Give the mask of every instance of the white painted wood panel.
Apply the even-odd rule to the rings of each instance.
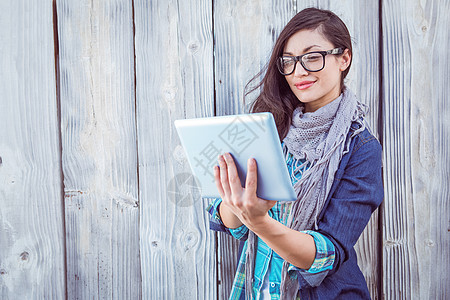
[[[449,88],[450,63],[448,59],[450,19],[449,15],[450,5],[448,1],[386,1],[382,2],[383,12],[383,48],[384,148],[385,167],[384,171],[386,195],[383,221],[383,262],[384,274],[383,291],[386,299],[447,299],[450,292],[449,277],[450,258],[449,253],[450,238],[449,231],[449,156],[450,123]]]
[[[257,74],[263,68],[270,57],[272,48],[276,39],[286,23],[290,20],[295,13],[295,6],[291,0],[276,1],[265,1],[259,0],[235,1],[214,1],[215,62],[216,106],[216,115],[223,115],[244,113],[243,98],[244,88],[251,78]],[[252,99],[253,93],[248,99]]]
[[[214,115],[213,46],[212,23],[212,1],[153,1],[135,0],[137,117],[141,211],[140,218],[142,293],[143,299],[215,299],[217,294],[214,235],[209,229],[209,216],[205,210],[207,203],[185,184],[190,168],[183,151],[173,122],[177,119],[210,116]]]
[[[33,1],[0,1],[0,68],[1,72],[0,89],[1,98],[0,103],[0,299],[63,299],[65,295],[64,242],[64,230],[62,200],[62,180],[59,147],[59,135],[56,90],[54,41],[52,19],[52,1],[47,1],[40,3]]]
[[[379,119],[379,1],[284,0],[280,1],[151,1],[147,0],[79,1],[56,0],[58,23],[53,24],[51,0],[41,4],[21,0],[1,3],[0,44],[2,79],[0,83],[0,210],[0,299],[80,298],[147,299],[226,299],[230,291],[237,260],[237,243],[221,233],[217,238],[208,229],[209,216],[204,210],[208,201],[184,196],[194,191],[177,186],[173,195],[172,179],[183,180],[190,170],[173,124],[174,119],[240,113],[245,111],[242,101],[244,85],[265,65],[277,35],[295,12],[309,6],[334,10],[348,26],[354,42],[354,59],[347,83],[370,108],[369,121],[374,134],[383,138],[384,150],[385,208],[380,221],[377,211],[356,246],[360,266],[366,278],[373,299],[445,299],[449,292],[449,169],[449,60],[446,52],[450,45],[448,33],[450,5],[448,1],[382,1],[383,31],[383,113]],[[59,37],[59,76],[61,116],[58,111],[53,28],[57,25]],[[379,257],[379,222],[383,222],[383,258]],[[133,39],[133,21],[136,27],[136,40]]]
[[[100,298],[115,299],[138,299],[141,294],[141,283],[139,253],[139,211],[135,111],[133,32],[133,17],[132,2],[123,0],[109,1],[74,1],[58,0],[57,4],[58,20],[61,104],[62,155],[66,228],[67,264],[67,298],[96,299]]]

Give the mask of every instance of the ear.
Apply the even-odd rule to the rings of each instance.
[[[345,49],[343,54],[339,57],[340,65],[340,71],[345,71],[348,67],[350,65],[351,59],[352,59],[351,54],[349,51],[349,49]]]

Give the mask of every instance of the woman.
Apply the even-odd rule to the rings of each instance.
[[[379,206],[383,197],[381,170],[381,146],[364,124],[364,107],[344,84],[352,59],[352,48],[350,35],[344,23],[333,12],[312,8],[300,12],[286,25],[277,40],[264,77],[258,87],[262,87],[262,91],[253,104],[251,112],[270,111],[274,116],[297,198],[294,203],[284,203],[256,197],[257,169],[256,161],[249,159],[245,188],[241,186],[234,162],[229,152],[219,156],[219,166],[214,167],[215,181],[221,198],[214,201],[208,208],[215,223],[238,239],[245,240],[231,294],[229,299],[338,299],[370,299],[366,282],[359,268],[353,247],[369,220],[372,212]]]

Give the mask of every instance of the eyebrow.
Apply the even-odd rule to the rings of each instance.
[[[307,52],[311,49],[315,47],[322,47],[318,45],[312,45],[310,46],[309,46],[303,49],[303,53]],[[294,55],[290,52],[283,52],[283,54]]]

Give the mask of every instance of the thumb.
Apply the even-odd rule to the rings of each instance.
[[[247,173],[245,185],[245,192],[251,195],[256,195],[257,187],[257,167],[256,160],[252,158],[249,158],[247,164]]]

